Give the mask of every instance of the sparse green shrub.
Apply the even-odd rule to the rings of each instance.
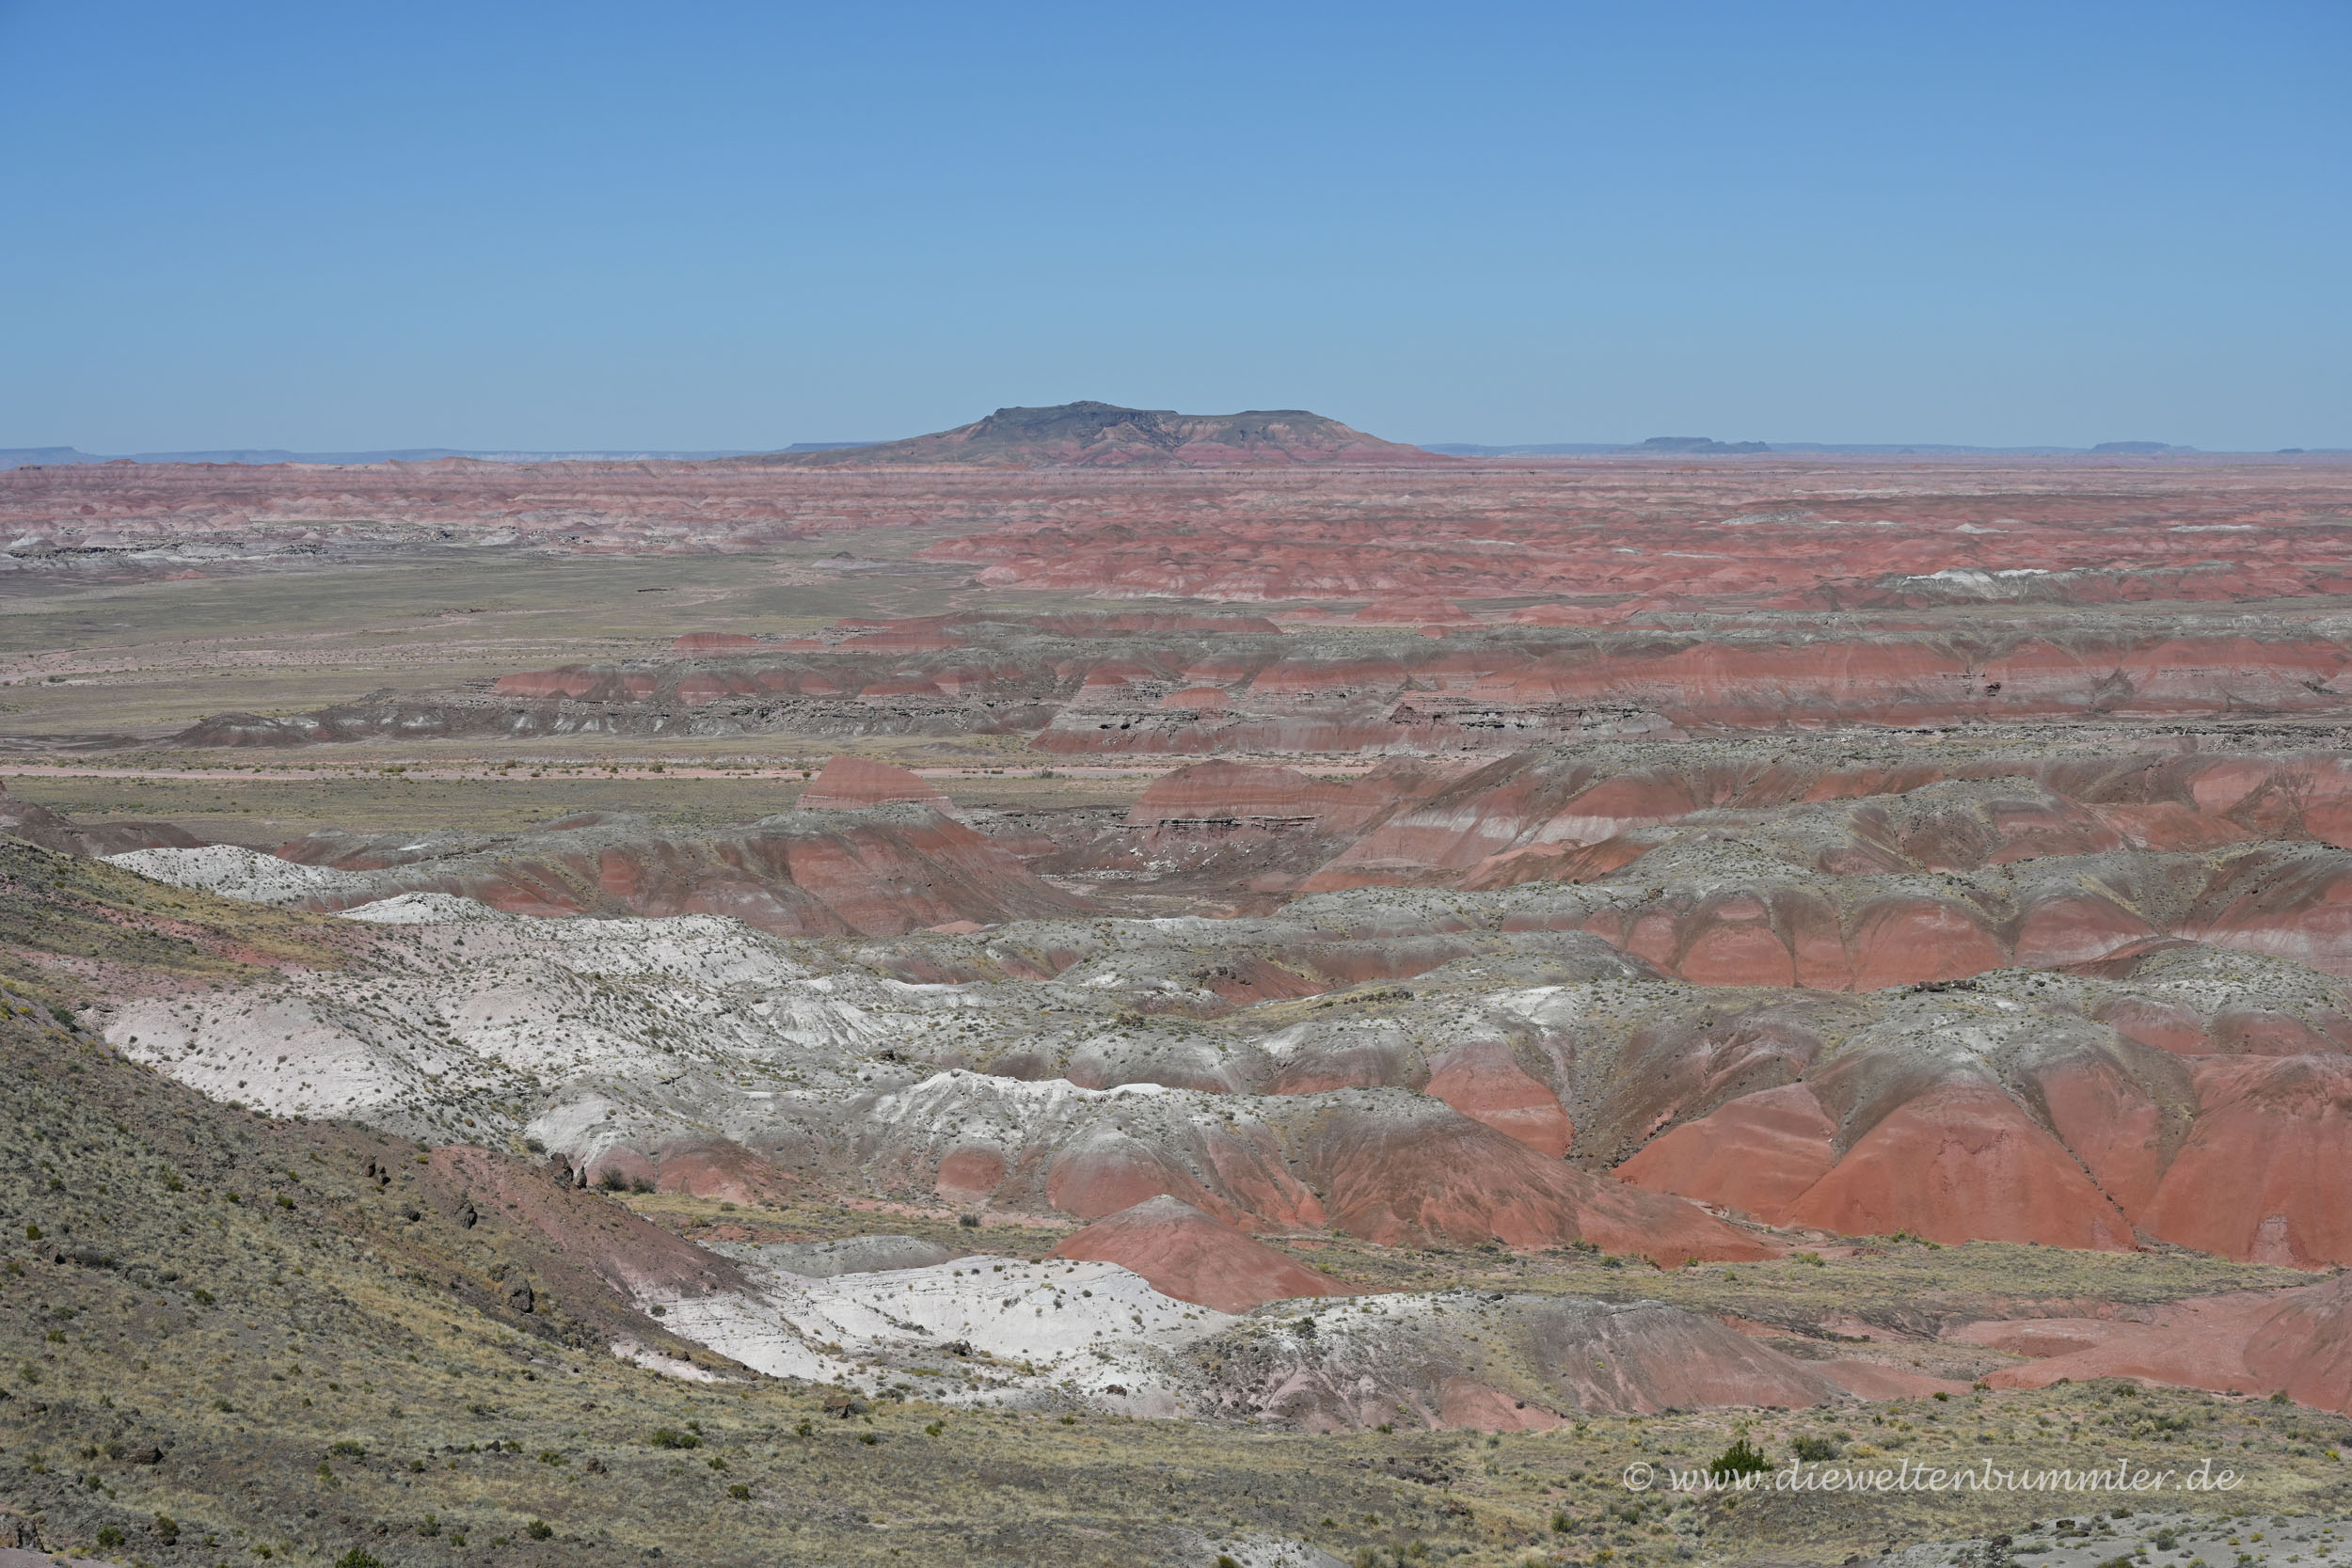
[[[330,1446],[330,1453],[338,1456],[358,1459],[366,1457],[364,1446],[356,1440],[344,1439],[336,1442]]]
[[[702,1439],[698,1435],[665,1427],[656,1429],[650,1440],[651,1446],[664,1449],[689,1449],[701,1447]]]
[[[735,1500],[748,1500],[751,1496],[751,1490],[748,1485],[740,1483],[731,1484],[727,1489],[728,1496]]]
[[[1737,1439],[1709,1467],[1709,1474],[1718,1481],[1731,1480],[1741,1476],[1768,1471],[1771,1466],[1765,1456],[1745,1438]]]
[[[380,1560],[360,1548],[355,1546],[336,1560],[335,1568],[385,1568]]]
[[[206,1289],[199,1287],[192,1290],[190,1293],[193,1300],[201,1306],[210,1307],[215,1304],[216,1298]]]
[[[544,1541],[551,1538],[554,1533],[552,1527],[543,1520],[534,1518],[525,1528],[525,1533],[532,1540]]]
[[[857,1434],[857,1440],[861,1445],[873,1446],[879,1443],[879,1435],[869,1431]]]
[[[155,1517],[152,1527],[153,1531],[166,1545],[176,1543],[180,1530],[180,1524],[170,1516],[159,1513]]]
[[[1816,1463],[1836,1459],[1842,1451],[1840,1446],[1835,1439],[1818,1436],[1799,1436],[1792,1441],[1792,1449],[1796,1458],[1802,1461]]]
[[[119,1548],[124,1544],[125,1537],[119,1528],[111,1524],[101,1528],[96,1536],[97,1544],[103,1549],[111,1550]]]

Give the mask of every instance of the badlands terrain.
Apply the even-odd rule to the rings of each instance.
[[[1073,404],[875,448],[698,463],[29,467],[0,472],[0,968],[10,1160],[0,1173],[0,1544],[123,1560],[1350,1563],[2337,1561],[2352,1399],[2352,466],[2319,459],[1440,458],[1295,411],[1207,418]],[[1771,1465],[2232,1467],[2229,1494],[1693,1493],[1628,1487],[1628,1466],[1705,1468],[1740,1440]]]

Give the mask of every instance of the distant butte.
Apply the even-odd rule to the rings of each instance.
[[[1227,415],[1189,415],[1083,401],[1046,407],[1004,407],[979,420],[941,433],[843,450],[773,452],[752,461],[792,466],[858,466],[916,464],[961,464],[1025,467],[1220,467],[1262,465],[1375,466],[1452,465],[1456,459],[1366,435],[1329,418],[1301,410],[1258,410]]]

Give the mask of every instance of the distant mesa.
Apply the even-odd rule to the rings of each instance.
[[[1084,401],[1047,407],[1005,407],[976,422],[940,433],[866,446],[818,451],[796,450],[767,454],[754,461],[802,466],[948,464],[1024,467],[1215,467],[1263,465],[1376,466],[1447,465],[1454,459],[1364,434],[1329,418],[1301,410],[1258,410],[1228,415],[1189,415]]]
[[[2111,441],[2095,444],[2090,450],[2093,455],[2153,455],[2193,452],[2198,449],[2153,441]]]
[[[856,810],[898,802],[916,802],[945,809],[948,798],[908,769],[844,753],[832,758],[801,796],[799,803],[803,809],[832,810]]]
[[[1621,450],[1638,452],[1677,455],[1734,455],[1770,452],[1772,449],[1765,443],[1756,441],[1727,443],[1706,436],[1661,436],[1647,438],[1637,446]]]

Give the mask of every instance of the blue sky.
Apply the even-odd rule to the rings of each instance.
[[[1395,438],[1508,442],[1648,436],[2017,444],[2157,438],[2217,449],[2352,445],[2352,13],[2341,0],[2169,3],[982,6],[1,4],[0,446],[722,448],[895,436],[956,424],[995,406],[1088,397],[1194,411],[1305,405]]]

